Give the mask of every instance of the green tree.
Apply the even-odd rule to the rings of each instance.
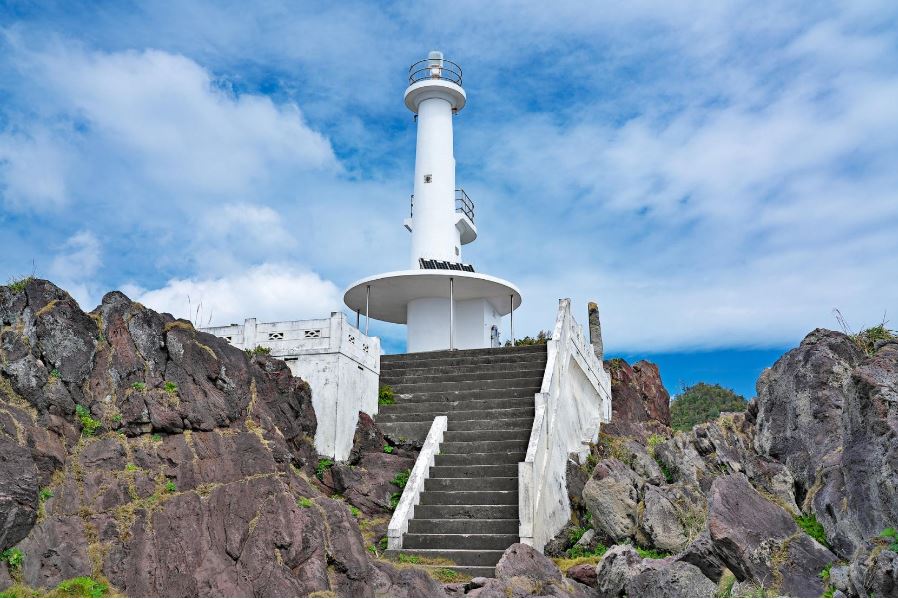
[[[671,425],[675,430],[690,431],[694,425],[713,420],[722,412],[737,412],[744,411],[746,407],[745,398],[731,390],[716,384],[700,383],[685,388],[670,405],[671,419]]]

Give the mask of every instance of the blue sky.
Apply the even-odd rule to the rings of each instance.
[[[558,297],[571,297],[577,306],[599,301],[609,354],[657,357],[669,389],[700,380],[725,383],[750,397],[757,372],[816,326],[837,327],[831,310],[838,307],[855,328],[898,312],[898,4],[891,2],[531,2],[304,3],[186,2],[13,2],[0,6],[0,278],[35,272],[66,287],[90,310],[109,289],[120,288],[150,306],[184,316],[199,305],[202,323],[315,317],[341,307],[341,289],[360,277],[405,265],[409,238],[402,226],[412,182],[415,125],[401,101],[407,66],[435,47],[463,66],[469,104],[455,122],[458,181],[476,203],[480,238],[466,249],[465,260],[520,285],[525,299],[515,329],[530,332],[550,328]],[[402,328],[373,324],[389,349],[402,348]]]

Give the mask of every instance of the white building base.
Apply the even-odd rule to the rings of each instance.
[[[380,340],[375,337],[368,337],[349,324],[342,313],[332,313],[329,319],[259,323],[254,319],[247,319],[244,324],[200,329],[206,332],[226,339],[233,345],[241,349],[253,349],[258,346],[269,348],[272,356],[284,360],[291,369],[292,374],[308,382],[312,391],[312,401],[317,420],[315,447],[319,454],[329,456],[337,460],[346,460],[349,456],[360,410],[372,416],[377,414],[380,352]]]
[[[449,347],[449,298],[422,298],[413,300],[408,303],[407,321],[407,352],[420,352],[441,350]],[[501,315],[487,299],[456,301],[454,319],[454,348],[459,349],[468,349],[489,348],[492,343],[492,330],[494,325],[498,331],[501,326]]]

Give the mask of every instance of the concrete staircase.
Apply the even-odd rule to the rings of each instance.
[[[404,536],[402,553],[418,555],[429,561],[449,560],[451,568],[469,576],[493,576],[495,565],[506,548],[519,540],[518,479],[518,463],[524,460],[534,415],[534,394],[539,391],[547,360],[545,346],[431,352],[382,356],[380,384],[392,386],[397,403],[380,408],[375,420],[389,438],[424,440],[435,416],[445,414],[448,418],[448,428],[407,532]]]

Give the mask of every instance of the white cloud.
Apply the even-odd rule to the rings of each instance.
[[[95,281],[95,277],[102,264],[102,244],[93,232],[86,230],[81,230],[67,239],[58,250],[54,256],[50,265],[48,273],[53,281],[67,290],[83,309],[90,310],[97,304],[102,293]]]
[[[337,286],[313,272],[301,270],[286,265],[270,263],[256,266],[243,271],[216,278],[191,278],[170,280],[162,289],[145,290],[133,285],[122,286],[123,291],[133,299],[161,312],[168,312],[180,318],[188,318],[200,326],[235,323],[242,323],[245,318],[254,317],[264,321],[291,320],[327,317],[330,313],[341,309],[342,299]]]
[[[51,208],[71,199],[70,186],[94,181],[107,188],[109,176],[119,183],[119,191],[149,185],[161,193],[205,201],[208,194],[245,195],[268,183],[284,169],[296,171],[320,170],[333,171],[339,167],[328,139],[308,126],[298,106],[291,102],[276,104],[265,95],[230,92],[207,70],[189,58],[158,50],[112,52],[89,51],[70,43],[37,50],[28,49],[19,41],[8,35],[9,58],[19,75],[30,83],[14,92],[45,120],[60,123],[54,130],[22,118],[17,134],[0,137],[0,161],[5,161],[6,200],[18,208]],[[69,163],[77,163],[78,177],[60,167]],[[30,205],[18,198],[36,200]]]

